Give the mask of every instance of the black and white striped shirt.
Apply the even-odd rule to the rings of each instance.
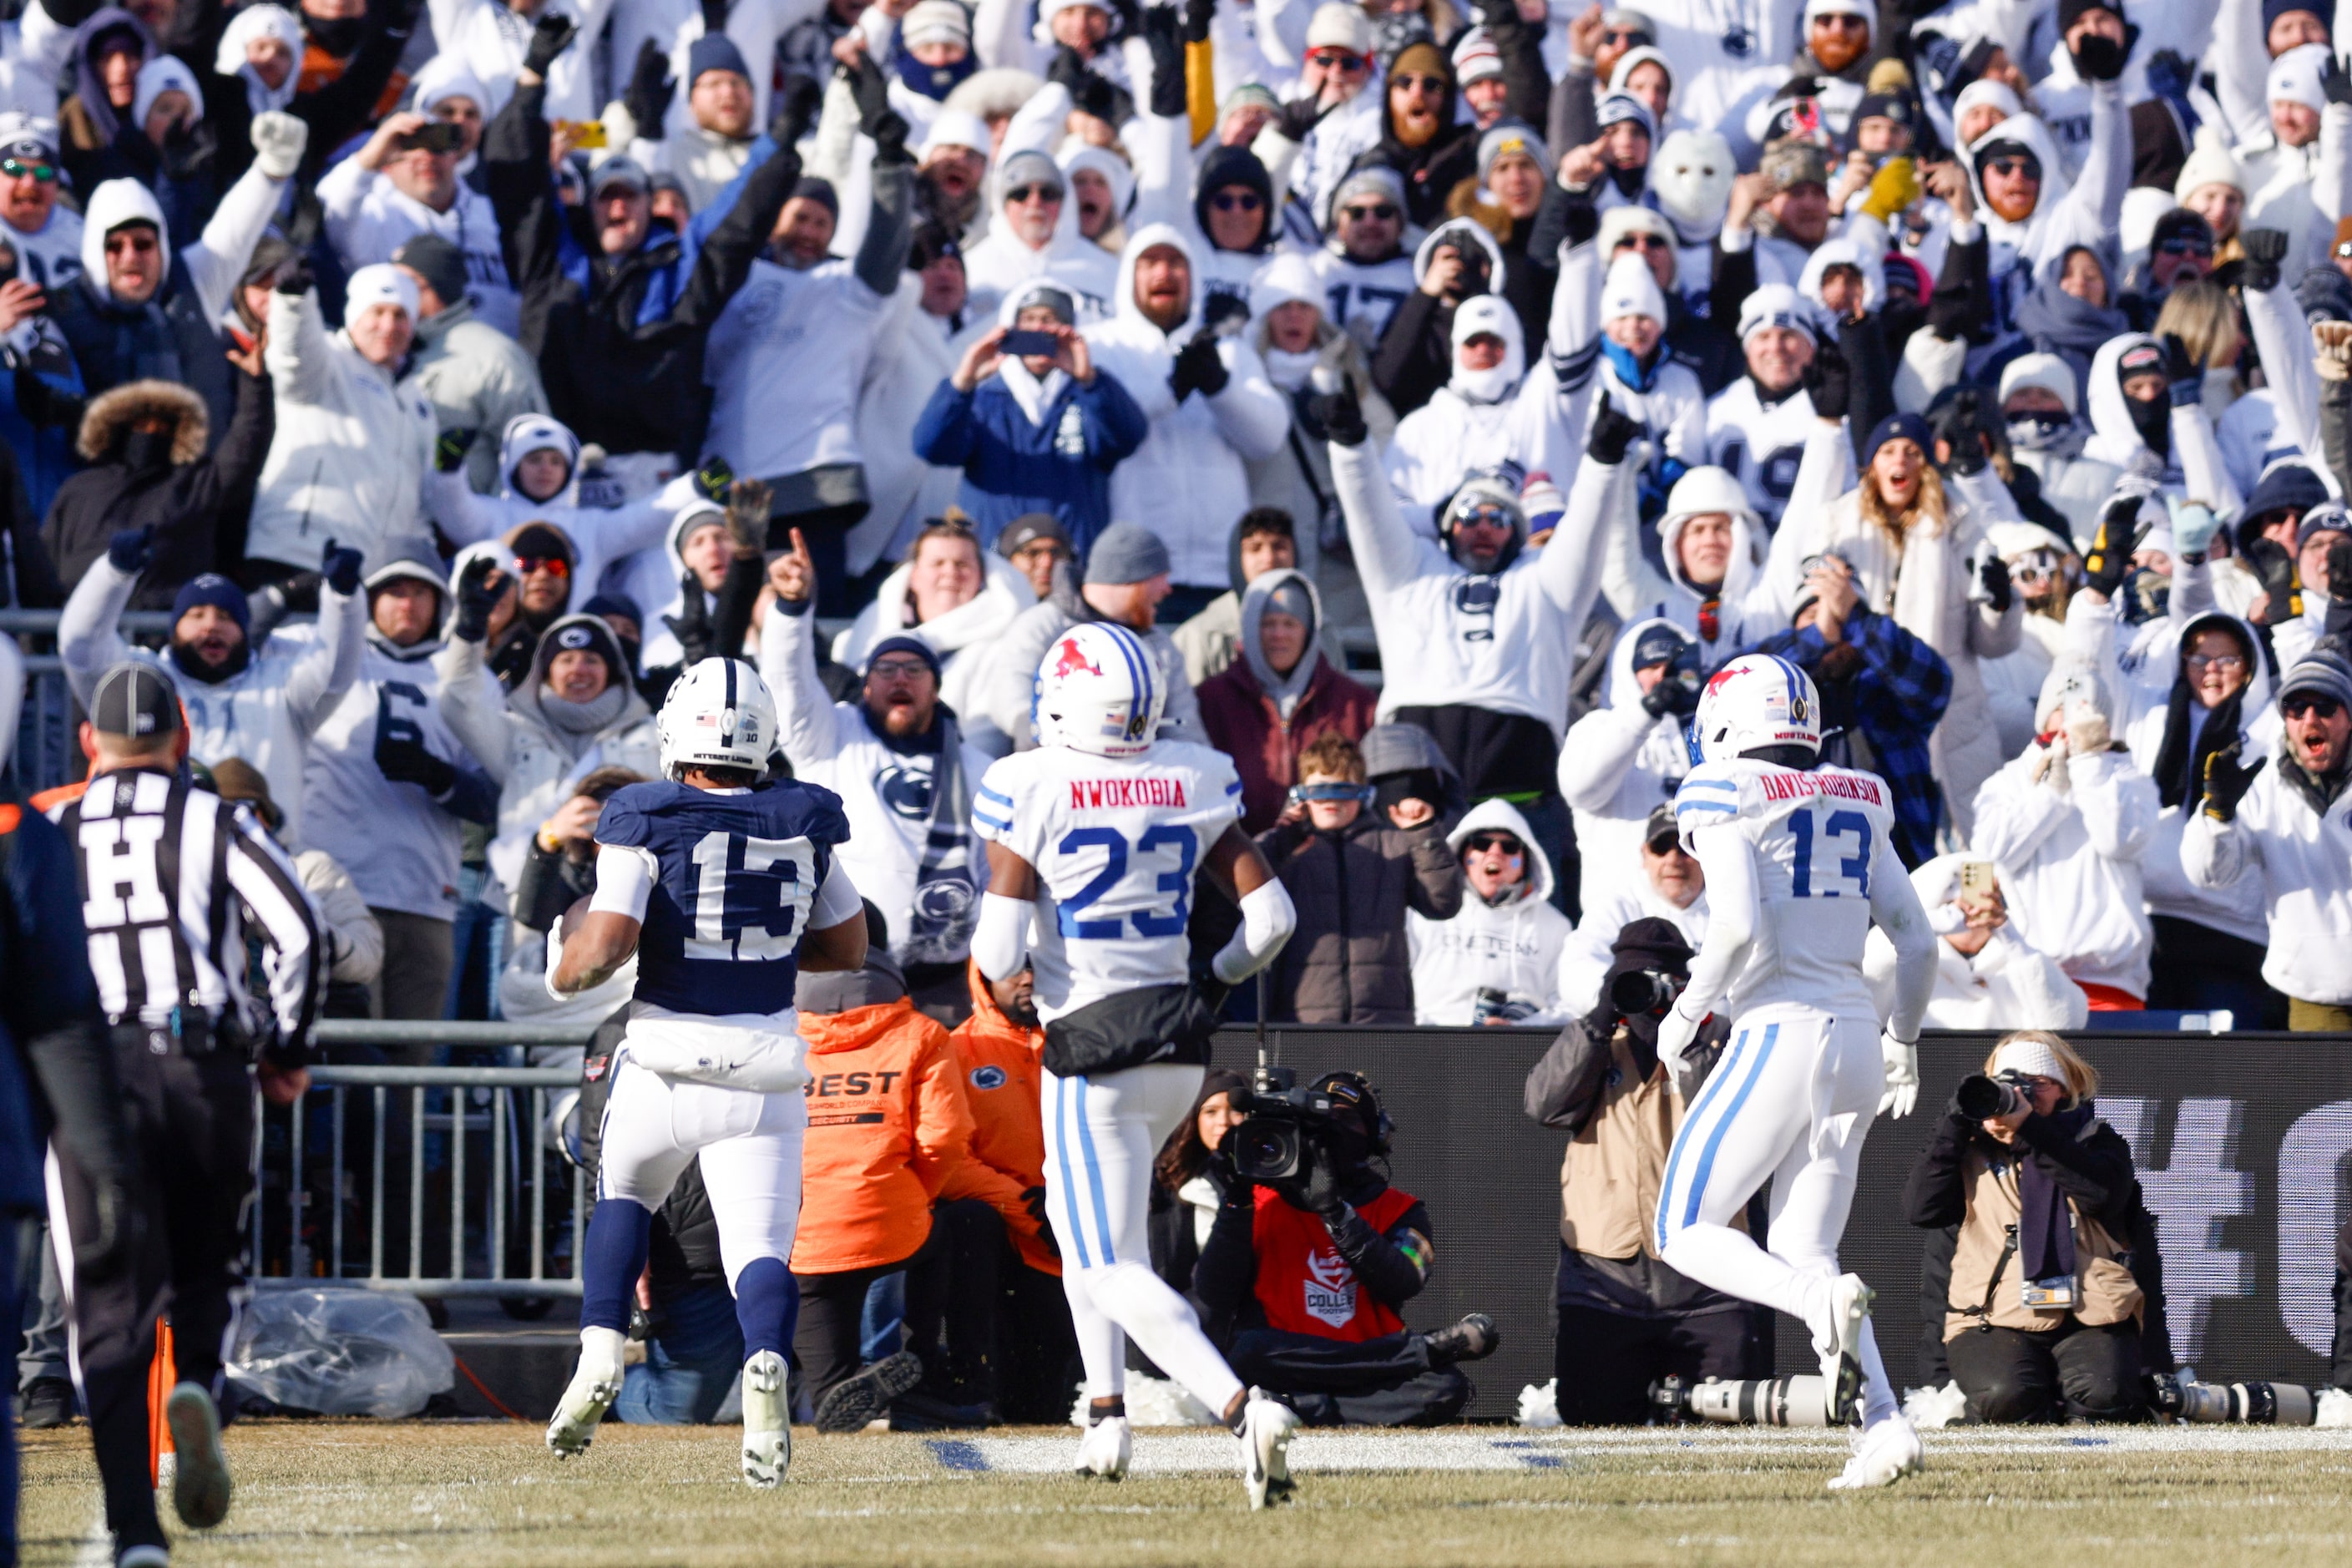
[[[247,987],[248,925],[264,942],[277,1040],[272,1056],[299,1058],[305,1053],[321,985],[320,921],[292,863],[251,812],[155,768],[131,768],[103,773],[58,814],[58,823],[79,856],[90,964],[103,1008],[113,1022],[164,1023],[175,1006],[202,1011],[212,1019],[239,1021],[258,1036],[271,1034]]]

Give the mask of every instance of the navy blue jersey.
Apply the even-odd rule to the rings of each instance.
[[[819,888],[831,867],[833,850],[851,835],[837,795],[811,784],[785,780],[740,795],[719,795],[670,781],[627,785],[607,799],[595,832],[598,844],[646,849],[656,858],[659,875],[646,909],[639,946],[635,998],[681,1014],[773,1016],[793,1005],[800,938]]]

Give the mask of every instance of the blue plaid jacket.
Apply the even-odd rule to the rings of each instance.
[[[1934,648],[1885,616],[1857,606],[1844,623],[1844,637],[1864,657],[1858,674],[1845,682],[1824,681],[1818,668],[1831,646],[1813,626],[1774,633],[1748,650],[1790,658],[1813,676],[1822,696],[1824,730],[1823,761],[1851,766],[1855,757],[1847,735],[1857,729],[1870,750],[1875,771],[1890,785],[1895,818],[1895,844],[1906,867],[1915,868],[1936,854],[1935,838],[1940,810],[1940,793],[1931,774],[1928,741],[1949,700],[1952,679],[1949,664]]]

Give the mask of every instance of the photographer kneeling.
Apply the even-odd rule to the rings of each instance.
[[[1904,1199],[1909,1222],[1925,1229],[1956,1226],[1943,1332],[1949,1368],[1977,1424],[2140,1419],[2144,1413],[2142,1340],[2145,1294],[2136,1275],[2133,1240],[2140,1232],[2138,1190],[2129,1145],[2095,1112],[2097,1072],[2059,1036],[2033,1029],[2001,1039],[1979,1076],[1966,1079],[1908,1178]],[[1931,1244],[1927,1267],[1937,1268],[1940,1249]]]
[[[1370,1162],[1389,1151],[1391,1126],[1364,1078],[1336,1071],[1288,1097],[1299,1110],[1266,1116],[1267,1097],[1253,1100],[1252,1137],[1227,1136],[1212,1161],[1230,1168],[1223,1200],[1194,1274],[1194,1289],[1202,1302],[1240,1327],[1227,1355],[1236,1374],[1297,1411],[1311,1426],[1433,1426],[1451,1421],[1468,1403],[1472,1387],[1454,1363],[1490,1355],[1500,1341],[1493,1321],[1480,1312],[1427,1336],[1408,1330],[1396,1310],[1423,1289],[1434,1259],[1429,1215],[1422,1201],[1391,1186]],[[1262,1132],[1286,1121],[1298,1133],[1298,1168],[1290,1179],[1254,1184],[1247,1176]]]
[[[1526,1080],[1524,1109],[1531,1120],[1572,1134],[1561,1168],[1560,1256],[1556,1288],[1555,1397],[1559,1416],[1568,1425],[1633,1425],[1650,1416],[1652,1383],[1672,1374],[1692,1386],[1709,1377],[1732,1380],[1767,1376],[1772,1357],[1761,1339],[1762,1310],[1685,1278],[1659,1258],[1655,1219],[1668,1152],[1680,1122],[1724,1050],[1728,1026],[1711,1020],[1685,1053],[1683,1072],[1671,1071],[1657,1054],[1658,1025],[1687,978],[1693,948],[1672,921],[1647,916],[1626,923],[1614,939],[1597,1007],[1565,1028]]]

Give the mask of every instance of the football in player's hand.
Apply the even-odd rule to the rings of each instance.
[[[580,931],[590,910],[592,896],[583,895],[566,909],[559,918],[556,926],[556,933],[559,943],[567,942]]]

